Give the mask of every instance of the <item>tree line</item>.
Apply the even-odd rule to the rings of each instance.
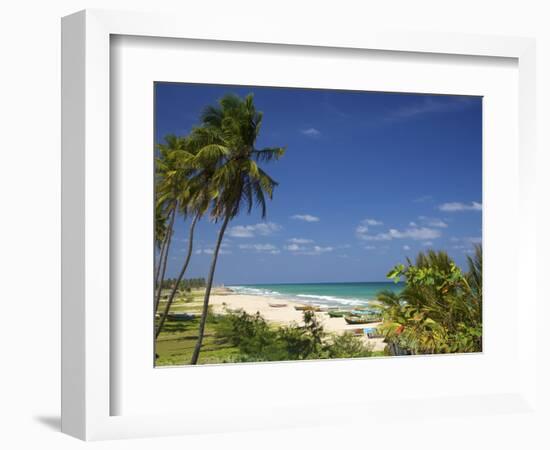
[[[199,277],[197,278],[183,279],[177,284],[177,278],[167,278],[162,281],[162,289],[173,289],[177,285],[180,290],[188,291],[192,289],[197,289],[206,287],[206,281],[204,277]]]

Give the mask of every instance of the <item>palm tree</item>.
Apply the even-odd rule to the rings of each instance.
[[[164,253],[166,249],[167,239],[166,241],[167,229],[167,225],[168,217],[164,213],[163,208],[159,205],[155,205],[155,244],[158,251],[159,255],[155,264],[156,265],[155,272],[155,287],[158,285],[161,268],[161,263],[164,259]]]
[[[205,136],[201,129],[195,129],[191,135],[182,143],[182,148],[173,152],[171,156],[176,163],[175,167],[180,173],[179,177],[180,189],[184,191],[183,199],[180,194],[180,213],[186,217],[192,215],[193,219],[190,226],[187,251],[184,261],[166,302],[163,312],[160,317],[156,328],[155,339],[159,337],[180,284],[187,270],[193,251],[193,243],[195,226],[202,216],[207,212],[210,202],[216,195],[216,191],[212,189],[212,177],[216,169],[226,154],[224,148],[208,140],[209,136]]]
[[[161,294],[167,267],[167,262],[171,245],[175,220],[178,210],[183,213],[189,198],[189,192],[187,180],[188,174],[183,168],[183,161],[191,159],[193,155],[186,150],[186,138],[169,135],[165,137],[166,144],[158,144],[159,156],[155,159],[156,177],[156,185],[155,189],[156,199],[156,217],[165,217],[169,224],[163,226],[157,223],[155,228],[164,230],[163,240],[160,246],[159,262],[156,271],[156,289],[154,311],[156,312],[160,303]]]
[[[226,95],[219,102],[218,107],[208,106],[202,114],[202,133],[220,151],[224,153],[223,161],[216,169],[211,179],[212,190],[215,191],[211,207],[211,216],[215,222],[221,222],[207,280],[197,341],[193,353],[191,364],[197,364],[201,348],[208,311],[209,300],[219,252],[228,223],[244,208],[250,214],[255,204],[260,207],[262,219],[266,217],[266,196],[271,200],[276,183],[256,162],[278,159],[284,154],[285,149],[280,147],[259,150],[255,148],[255,142],[260,130],[263,114],[255,109],[252,95],[248,95],[244,100],[234,95]]]
[[[467,278],[470,287],[472,291],[472,294],[479,298],[480,302],[482,298],[482,248],[480,244],[476,244],[474,247],[474,257],[468,256],[467,261],[469,270]]]

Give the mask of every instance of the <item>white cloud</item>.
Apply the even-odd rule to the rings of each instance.
[[[424,216],[419,216],[418,219],[422,221],[425,225],[432,227],[443,228],[447,228],[448,224],[442,220],[438,218],[432,218]]]
[[[214,252],[214,248],[206,248],[204,249],[199,249],[195,251],[195,254],[199,255],[204,254],[212,255]],[[221,247],[218,253],[219,255],[223,255],[230,254],[233,252],[226,250],[225,250],[222,248]]]
[[[319,255],[323,253],[331,252],[335,249],[334,248],[330,246],[323,247],[319,246],[315,246],[310,250],[305,252],[302,254],[311,255]]]
[[[335,249],[333,247],[327,246],[326,247],[314,246],[313,248],[315,252],[319,252],[322,253],[327,252],[331,252]]]
[[[395,229],[390,229],[388,232],[371,235],[366,233],[358,233],[358,237],[363,240],[370,241],[387,241],[395,239],[404,239],[409,238],[415,240],[427,240],[439,238],[442,233],[438,230],[426,227],[412,227],[402,231]]]
[[[289,251],[295,252],[304,250],[307,248],[302,246],[292,243],[294,244],[286,245],[284,248]]]
[[[322,134],[321,133],[318,129],[311,127],[309,128],[303,129],[302,128],[301,133],[309,137],[318,137]]]
[[[481,244],[482,240],[482,238],[480,237],[466,237],[462,239],[467,243],[470,244]]]
[[[314,242],[314,241],[310,239],[300,238],[290,238],[292,239],[288,239],[288,242],[295,244],[310,244]]]
[[[469,204],[458,202],[450,202],[439,205],[439,210],[446,212],[452,212],[475,211],[482,211],[482,204],[474,201]]]
[[[412,221],[410,223],[409,221],[409,226],[413,227],[417,227],[418,226],[416,222]]]
[[[248,225],[244,226],[240,225],[231,227],[227,233],[229,236],[239,238],[251,238],[257,235],[265,236],[273,234],[275,232],[280,230],[281,226],[275,223],[269,222],[260,223],[253,225]]]
[[[314,216],[309,214],[297,214],[290,217],[293,219],[308,222],[318,222],[320,221],[319,217]]]
[[[300,251],[301,249],[305,249],[305,247],[303,247],[297,244],[291,244],[284,246],[284,248],[289,251],[295,252],[296,251]]]
[[[383,222],[373,219],[365,219],[360,222],[360,223],[356,228],[356,232],[359,236],[367,234],[369,230],[369,226],[378,226],[383,225]]]
[[[334,251],[334,247],[330,246],[326,246],[324,247],[316,245],[310,247],[306,246],[302,246],[295,244],[291,244],[286,246],[285,245],[285,249],[294,253],[294,254],[307,255],[319,255],[325,253]]]
[[[403,120],[435,113],[446,113],[461,110],[468,107],[474,100],[467,97],[457,97],[449,99],[426,97],[420,101],[399,108],[391,113],[386,119],[392,121],[399,120]]]
[[[366,234],[368,231],[368,227],[364,225],[358,225],[355,230],[357,234],[361,235],[362,234]]]
[[[424,240],[433,239],[437,238],[441,236],[441,232],[427,227],[422,227],[418,228],[413,228],[402,231],[392,229],[388,232],[392,237],[398,239],[407,238],[411,238],[414,240]]]
[[[367,245],[363,248],[367,250],[372,250],[376,249],[376,247],[372,245]]]
[[[483,238],[479,237],[464,237],[460,238],[456,237],[453,237],[449,240],[455,244],[450,248],[457,250],[461,250],[466,253],[470,253],[473,252],[473,246],[476,244],[481,244]]]
[[[412,248],[408,245],[404,245],[403,248],[403,250],[408,251]]]
[[[433,242],[431,241],[426,241],[422,243],[424,244],[422,245],[427,246],[433,246]]]
[[[360,222],[365,225],[372,226],[379,226],[384,224],[382,223],[384,222],[373,219],[364,219],[364,220]]]
[[[242,244],[238,246],[241,249],[248,250],[252,250],[260,253],[279,254],[280,250],[275,246],[271,244]]]

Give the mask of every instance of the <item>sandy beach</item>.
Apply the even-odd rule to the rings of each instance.
[[[216,313],[223,313],[225,308],[232,310],[242,309],[250,314],[260,313],[267,321],[284,325],[288,325],[292,323],[302,324],[303,312],[294,308],[302,303],[264,296],[235,293],[228,289],[216,289],[210,298],[210,303]],[[344,318],[332,318],[325,312],[315,312],[327,332],[334,333],[343,333],[347,331],[353,332],[354,330],[375,327],[380,323],[376,323],[361,325],[351,325],[347,324]],[[383,350],[386,345],[381,338],[369,338],[365,334],[361,338],[372,345],[375,351]],[[287,304],[283,307],[273,307],[269,304]]]

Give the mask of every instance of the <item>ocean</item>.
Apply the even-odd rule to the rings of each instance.
[[[348,282],[344,283],[316,283],[294,284],[267,284],[245,285],[229,285],[227,287],[238,293],[265,296],[296,301],[306,304],[335,307],[367,306],[369,301],[375,299],[377,293],[384,290],[389,290],[398,293],[403,289],[403,283],[383,282]]]

